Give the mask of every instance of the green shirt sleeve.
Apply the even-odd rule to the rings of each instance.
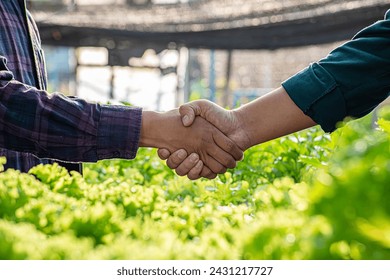
[[[390,90],[390,9],[386,14],[385,18],[362,30],[346,43],[335,49],[326,57],[317,62],[312,64],[303,70],[282,83],[282,85],[291,98],[302,111],[316,122],[327,132],[335,130],[337,123],[348,116],[359,118],[370,112],[381,102],[389,96]]]

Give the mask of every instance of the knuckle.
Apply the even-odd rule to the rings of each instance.
[[[226,147],[228,151],[234,151],[236,146],[232,141],[227,141],[226,143]]]

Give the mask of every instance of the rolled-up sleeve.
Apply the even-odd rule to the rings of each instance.
[[[311,65],[282,83],[283,87],[291,98],[300,109],[328,132],[335,130],[337,123],[348,116],[358,118],[363,116],[370,112],[381,102],[389,96],[390,88],[390,13],[388,12],[384,19],[362,30],[351,40],[332,51],[328,56]]]

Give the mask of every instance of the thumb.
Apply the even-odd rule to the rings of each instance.
[[[194,104],[188,103],[181,106],[180,105],[179,112],[181,116],[183,125],[186,126],[191,126],[194,121],[196,114],[197,109],[192,108],[195,106],[195,107],[198,105]]]
[[[182,118],[182,122],[184,126],[191,126],[194,121],[196,116],[200,116],[204,117],[209,107],[208,101],[206,100],[197,100],[180,106],[179,111]]]

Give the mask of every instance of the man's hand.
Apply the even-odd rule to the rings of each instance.
[[[249,137],[247,133],[243,128],[243,123],[240,115],[238,111],[232,110],[227,110],[212,102],[207,100],[198,100],[182,105],[179,109],[182,120],[183,125],[188,127],[192,125],[196,116],[200,116],[212,124],[237,144],[243,151],[247,149],[251,146]]]
[[[185,149],[181,149],[171,154],[167,149],[159,149],[158,152],[159,157],[164,160],[167,159],[167,165],[172,169],[174,169],[179,176],[187,176],[191,180],[195,180],[201,178],[201,177],[209,179],[213,179],[218,175],[213,172],[206,166],[204,166],[203,162],[199,158],[199,157],[196,153],[192,153],[189,157]]]
[[[235,111],[226,110],[216,104],[206,100],[199,100],[182,105],[179,110],[182,118],[182,122],[184,126],[191,126],[195,120],[196,116],[200,116],[215,126],[238,145],[242,151],[250,147],[250,142],[247,134],[243,129],[239,114]],[[185,156],[185,151],[181,151],[181,157],[178,156],[178,153],[170,154],[170,152],[164,149],[159,149],[158,154],[161,159],[167,159],[167,164],[170,168],[175,169],[179,175],[187,175],[191,179],[197,179],[200,177],[210,178],[216,176],[216,174],[210,174],[210,171],[205,164],[199,173],[200,165],[199,161],[194,161],[194,155],[191,155],[192,160]]]
[[[282,86],[273,91],[237,109],[228,111],[209,101],[203,100],[196,101],[183,105],[180,109],[183,124],[187,126],[192,124],[195,116],[199,115],[214,125],[227,136],[235,142],[244,151],[250,147],[315,125],[317,124],[297,106],[289,96]],[[159,156],[163,159],[168,159],[167,164],[172,168],[180,168],[181,172],[185,174],[193,171],[189,168],[190,164],[186,159],[181,164],[175,153],[169,156],[169,151],[159,150]]]
[[[243,152],[237,145],[220,131],[204,119],[199,117],[194,118],[191,127],[183,127],[180,115],[178,110],[173,110],[165,113],[147,112],[143,113],[140,141],[140,147],[148,147],[163,148],[167,150],[170,154],[181,149],[185,149],[189,154],[195,153],[194,157],[189,159],[204,170],[203,165],[204,163],[212,172],[203,171],[202,176],[210,178],[214,176],[214,174],[226,172],[226,168],[234,168],[238,159],[242,158]],[[183,175],[179,168],[179,173]],[[202,162],[198,163],[199,158]]]

